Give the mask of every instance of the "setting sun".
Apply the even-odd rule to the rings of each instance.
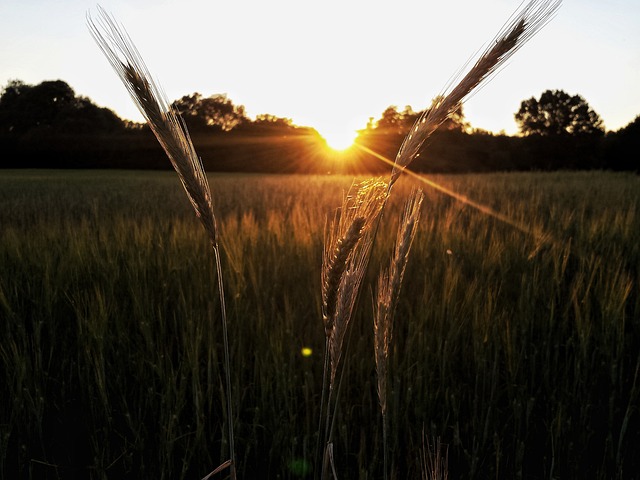
[[[331,130],[327,131],[320,132],[320,135],[324,138],[327,143],[327,146],[334,150],[338,151],[342,151],[347,149],[353,145],[358,132],[348,130],[344,131]]]

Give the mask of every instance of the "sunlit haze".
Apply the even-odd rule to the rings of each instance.
[[[336,127],[331,126],[323,127],[316,127],[321,131],[319,132],[326,141],[328,146],[333,149],[338,151],[346,149],[353,145],[356,135],[355,129],[351,128],[342,128],[338,121]]]
[[[425,109],[451,78],[498,30],[520,4],[518,0],[435,2],[426,0],[301,2],[292,0],[225,2],[214,0],[143,0],[132,2],[106,0],[100,4],[123,24],[170,100],[198,91],[205,96],[224,92],[237,105],[244,105],[249,116],[265,113],[292,119],[295,124],[314,127],[334,149],[345,148],[371,117],[377,118],[388,105]],[[522,101],[550,88],[582,95],[603,119],[608,130],[620,129],[640,113],[640,2],[634,0],[565,0],[556,18],[516,54],[509,64],[465,105],[466,117],[473,127],[515,134],[517,130],[513,116]],[[57,79],[65,80],[79,95],[88,96],[99,105],[109,107],[124,119],[143,120],[86,29],[86,12],[98,13],[93,1],[5,0],[0,6],[0,85],[16,78],[30,84]]]

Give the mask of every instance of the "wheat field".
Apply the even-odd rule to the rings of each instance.
[[[640,177],[625,174],[562,172],[442,176],[428,178],[482,206],[483,211],[426,186],[422,215],[399,297],[389,364],[387,408],[390,478],[423,478],[424,439],[440,440],[448,452],[449,478],[638,478],[640,439],[640,286]],[[173,172],[3,170],[0,179],[0,478],[201,478],[225,460],[222,339],[210,246]],[[209,175],[219,225],[229,324],[237,467],[240,478],[312,478],[322,383],[324,337],[321,290],[323,232],[354,178],[330,176]],[[352,323],[335,435],[335,462],[339,478],[381,478],[383,467],[382,425],[376,389],[373,325],[375,279],[393,247],[404,198],[419,181],[402,177],[383,216],[362,295]]]

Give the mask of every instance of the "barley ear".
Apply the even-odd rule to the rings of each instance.
[[[316,458],[321,460],[321,478],[326,478],[325,473],[328,467],[328,454],[331,453],[333,428],[332,405],[337,406],[338,393],[333,397],[334,390],[339,392],[339,381],[336,389],[336,378],[340,363],[347,347],[345,340],[357,301],[362,281],[368,265],[376,229],[382,210],[387,198],[388,184],[380,179],[373,179],[352,186],[341,207],[325,232],[325,242],[323,257],[321,278],[322,292],[322,312],[325,334],[325,356],[320,419],[318,433],[321,437],[324,424],[324,440],[318,443],[318,454]],[[319,456],[321,449],[325,454]]]
[[[418,155],[424,143],[439,126],[456,111],[463,102],[482,84],[486,82],[504,65],[507,60],[552,19],[560,6],[562,0],[532,0],[522,8],[515,12],[470,69],[457,83],[452,82],[452,87],[445,89],[445,93],[438,96],[439,101],[418,118],[403,142],[397,154],[393,170],[391,175],[390,186],[393,185],[402,172]]]
[[[323,257],[322,280],[322,305],[323,321],[328,344],[328,350],[331,368],[331,386],[333,384],[342,353],[343,342],[359,292],[361,282],[368,264],[369,256],[373,241],[373,228],[386,198],[388,185],[378,178],[354,185],[345,199],[341,208],[325,234],[325,248]]]
[[[235,480],[237,476],[236,471],[233,422],[234,423],[231,395],[231,371],[226,308],[218,234],[210,189],[203,165],[195,150],[187,129],[178,112],[169,105],[165,95],[153,79],[135,46],[123,28],[99,6],[99,18],[96,24],[88,14],[87,21],[92,36],[126,87],[132,99],[146,120],[176,171],[189,200],[207,233],[214,252],[217,275],[217,287],[220,301],[221,319],[223,335],[226,408],[230,459],[215,470],[229,467],[231,480]]]
[[[408,260],[410,250],[417,231],[424,194],[421,190],[414,190],[407,202],[399,227],[393,257],[388,268],[382,271],[379,277],[377,287],[377,296],[374,311],[374,346],[378,385],[378,395],[382,413],[386,414],[387,407],[386,388],[389,353],[392,337],[394,316]]]
[[[400,222],[394,250],[394,254],[389,267],[381,272],[377,286],[377,297],[374,306],[374,353],[377,377],[377,389],[383,424],[384,479],[388,479],[388,445],[387,388],[389,357],[393,331],[394,315],[411,247],[416,233],[420,215],[420,211],[424,195],[421,190],[414,190],[406,204],[404,212]]]
[[[137,49],[122,26],[121,26],[99,6],[99,17],[96,23],[88,14],[87,21],[92,36],[127,89],[132,99],[152,130],[171,162],[196,213],[203,225],[213,245],[217,247],[217,231],[210,189],[202,163],[196,152],[186,127],[178,112],[170,106],[163,91],[153,79]]]
[[[329,257],[325,266],[326,270],[323,280],[322,298],[323,318],[326,335],[330,335],[334,325],[334,318],[337,307],[338,292],[344,273],[347,268],[348,262],[357,243],[362,236],[362,232],[365,222],[365,217],[356,217],[351,224],[346,234],[337,240],[333,253]]]

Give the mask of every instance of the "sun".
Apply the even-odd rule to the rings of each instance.
[[[346,130],[341,131],[339,130],[328,130],[320,132],[320,134],[325,140],[329,148],[336,151],[343,151],[348,149],[353,146],[358,132]]]

